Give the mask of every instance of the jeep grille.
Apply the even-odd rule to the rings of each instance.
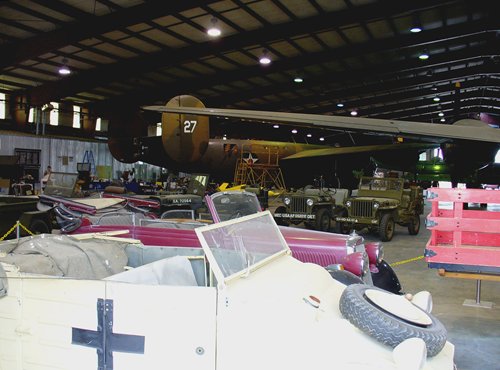
[[[305,197],[292,197],[291,200],[290,209],[291,207],[291,212],[307,212],[307,203],[306,205],[307,198]]]
[[[366,217],[370,218],[373,217],[374,208],[373,207],[374,202],[372,201],[357,200],[352,202],[350,216],[355,217]]]

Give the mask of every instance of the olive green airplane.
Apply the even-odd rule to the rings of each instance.
[[[492,163],[500,146],[500,130],[480,121],[472,120],[461,120],[452,125],[431,124],[416,122],[349,117],[262,111],[206,108],[200,100],[190,95],[181,95],[173,98],[164,106],[145,106],[144,110],[162,113],[162,136],[146,136],[111,119],[109,147],[114,157],[122,162],[131,163],[141,161],[177,171],[209,173],[218,180],[232,181],[237,160],[243,156],[247,161],[265,163],[270,158],[278,157],[287,185],[301,186],[312,182],[312,177],[321,175],[333,184],[354,188],[357,184],[352,171],[368,171],[378,165],[391,170],[415,171],[419,154],[429,148],[441,148],[453,182],[470,182],[470,174]],[[245,121],[301,127],[327,131],[346,132],[350,135],[372,134],[374,145],[332,146],[302,143],[262,140],[248,140],[210,137],[209,117],[228,118]],[[376,137],[393,137],[392,144],[378,144]]]

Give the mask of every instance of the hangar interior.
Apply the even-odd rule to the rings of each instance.
[[[0,2],[0,156],[13,156],[18,148],[31,151],[35,174],[34,190],[39,193],[44,169],[50,164],[55,172],[77,172],[77,163],[87,162],[107,180],[119,179],[121,173],[135,169],[136,177],[155,183],[165,171],[190,172],[191,167],[161,165],[169,145],[158,138],[158,146],[134,138],[162,136],[163,121],[159,113],[140,109],[145,106],[163,106],[176,96],[193,95],[206,107],[366,118],[450,126],[463,119],[475,119],[498,128],[500,121],[500,48],[499,23],[494,2],[486,0],[196,0],[174,1],[146,0],[13,0]],[[482,281],[482,300],[493,302],[493,308],[462,307],[463,300],[476,297],[476,281],[438,277],[434,269],[428,269],[423,259],[394,266],[406,292],[429,290],[435,299],[434,313],[447,326],[450,340],[456,347],[455,359],[458,369],[497,369],[500,356],[500,287],[496,281]],[[210,116],[210,137],[225,140],[263,139],[288,143],[337,147],[395,144],[395,136],[367,132],[250,120]],[[395,240],[384,244],[387,262],[394,263],[421,256],[431,233],[422,222],[419,236],[410,236],[397,226]],[[337,163],[316,162],[311,166],[304,165],[301,173],[292,165],[282,167],[286,178],[311,182],[314,176],[337,170]],[[473,182],[498,188],[500,169],[494,159],[499,147],[498,141],[488,149],[489,160]],[[444,140],[435,140],[435,146],[420,152],[431,165],[442,165],[440,147]],[[417,134],[400,140],[412,143],[423,143]],[[470,151],[457,157],[463,162],[474,153]],[[355,170],[347,159],[342,164],[349,172]],[[370,232],[360,232],[368,240],[377,240]],[[107,146],[114,138],[120,143],[117,147]],[[430,203],[425,201],[425,216],[430,210]],[[470,171],[464,162],[454,165]],[[232,182],[233,177],[216,180]]]

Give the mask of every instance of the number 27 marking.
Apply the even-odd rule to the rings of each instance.
[[[196,128],[197,122],[196,120],[187,120],[185,121],[184,122],[184,133],[192,134]]]

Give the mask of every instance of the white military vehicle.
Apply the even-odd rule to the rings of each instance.
[[[417,293],[412,300],[363,284],[345,285],[333,279],[323,267],[294,259],[270,213],[267,211],[195,229],[204,249],[150,247],[109,236],[79,240],[65,235],[43,235],[0,244],[0,266],[0,370],[31,369],[128,369],[225,370],[288,369],[453,370],[454,346],[446,341],[446,330],[432,314],[430,296],[425,292]]]

